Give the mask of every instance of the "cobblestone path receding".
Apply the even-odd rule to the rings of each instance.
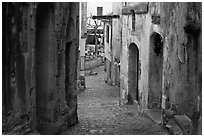
[[[76,135],[85,135],[89,134],[89,135],[93,134],[100,135],[122,135],[126,134],[133,135],[138,135],[142,134],[145,135],[166,134],[164,130],[158,125],[154,124],[151,120],[144,117],[139,114],[135,105],[119,105],[119,88],[114,86],[107,85],[104,81],[105,74],[104,71],[103,66],[102,66],[95,69],[94,71],[98,73],[98,75],[86,76],[86,86],[87,86],[86,90],[78,94],[78,111],[79,123],[76,125],[70,128],[66,131],[61,134]]]

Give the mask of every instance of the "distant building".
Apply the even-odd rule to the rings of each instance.
[[[120,16],[122,9],[122,4],[118,2],[116,2],[112,4],[112,12],[109,14],[103,16],[105,17],[101,17],[103,22],[104,22],[104,45],[105,67],[104,65],[106,74],[105,79],[105,80],[108,84],[116,86],[120,86],[120,58],[122,46],[122,34],[121,36],[122,30],[122,18],[120,18]]]
[[[109,83],[107,84],[112,84],[111,75],[111,67],[113,62],[112,55],[112,19],[108,19],[110,20],[104,20],[104,52],[105,62],[104,66],[105,64],[104,68],[106,76],[105,77],[105,82]]]
[[[87,36],[87,2],[80,2],[79,21],[80,19],[79,26],[79,51],[78,68],[78,79],[80,76],[84,77],[85,75],[85,51]]]

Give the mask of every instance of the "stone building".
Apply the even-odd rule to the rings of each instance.
[[[122,18],[120,18],[120,15],[122,11],[122,3],[116,2],[112,4],[112,9],[113,15],[118,16],[118,18],[113,18],[112,21],[112,26],[113,26],[112,30],[112,34],[115,34],[112,37],[112,55],[112,61],[113,59],[112,68],[112,85],[119,86],[120,86],[120,58],[122,54]]]
[[[3,54],[2,58],[3,62],[2,66],[3,74],[2,94],[3,126],[3,133],[10,132],[20,134],[24,131],[26,134],[30,131],[36,130],[42,134],[55,134],[66,128],[70,127],[78,122],[77,113],[77,96],[76,91],[77,67],[79,36],[79,3],[18,3],[4,2],[2,5],[2,22],[3,26],[2,53]]]
[[[80,84],[79,86],[81,86],[84,81],[85,83],[85,48],[87,36],[87,24],[86,26],[87,20],[87,2],[80,2],[79,7],[79,51],[78,66],[77,71],[78,69],[78,73],[77,75],[78,81],[81,81],[77,84],[81,83]]]
[[[81,62],[81,66],[80,64],[81,68],[80,66],[81,70],[83,70],[84,70],[85,66],[84,68],[85,63],[84,60],[85,62],[85,47],[87,36],[87,24],[86,26],[87,20],[87,2],[81,2],[80,5],[80,14],[79,12],[80,17],[79,32],[80,30],[79,37],[79,45],[80,45],[79,47],[81,59],[80,58]],[[84,75],[84,71],[82,71],[81,74],[83,77]]]
[[[119,68],[120,58],[121,48],[122,42],[121,44],[122,36],[121,34],[122,30],[122,18],[119,17],[119,13],[120,14],[122,9],[121,7],[122,3],[117,2],[112,4],[112,12],[106,15],[95,17],[101,20],[104,24],[104,47],[105,65],[105,71],[106,73],[105,80],[108,84],[116,86],[120,86],[120,70],[119,72],[120,66]]]
[[[202,58],[202,41],[201,37],[202,33],[201,29],[202,23],[202,3],[140,3],[124,2],[120,16],[122,19],[122,48],[120,60],[121,61],[120,80],[121,103],[130,103],[137,102],[144,110],[153,109],[169,109],[172,105],[176,105],[177,114],[187,115],[193,121],[193,125],[197,121],[199,117],[195,119],[194,115],[202,115]]]
[[[113,83],[112,80],[112,70],[111,68],[113,63],[112,48],[112,36],[115,36],[113,35],[112,34],[112,19],[106,19],[108,20],[103,20],[104,24],[104,52],[105,60],[104,64],[105,76],[105,82],[106,82],[111,85]]]

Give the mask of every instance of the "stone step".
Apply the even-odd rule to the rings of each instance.
[[[191,120],[188,116],[184,115],[174,115],[174,119],[176,124],[182,129],[185,134],[188,134],[192,126],[192,124]]]
[[[168,131],[171,135],[183,135],[183,132],[180,128],[175,122],[172,118],[171,120],[169,120],[166,126],[166,127]]]
[[[162,117],[161,119],[162,114],[162,110],[160,109],[147,109],[146,112],[147,116],[154,122],[157,124],[162,124]]]

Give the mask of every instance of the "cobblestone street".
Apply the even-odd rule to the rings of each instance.
[[[107,134],[111,135],[118,134],[116,135],[133,134],[131,135],[138,134],[148,135],[159,134],[166,134],[165,132],[159,125],[155,125],[152,121],[146,118],[137,111],[137,107],[133,105],[127,105],[119,106],[119,88],[114,86],[110,86],[104,82],[104,75],[105,75],[103,66],[93,69],[93,71],[98,73],[98,75],[86,76],[86,83],[87,87],[85,91],[80,92],[78,95],[78,111],[79,123],[76,125],[68,129],[69,130],[61,134],[77,135],[75,134],[81,135],[92,134],[107,135]]]
[[[9,135],[132,135],[202,135],[202,10],[202,2],[131,2],[125,1],[111,2],[94,1],[66,2],[6,2],[2,3],[2,135]]]

